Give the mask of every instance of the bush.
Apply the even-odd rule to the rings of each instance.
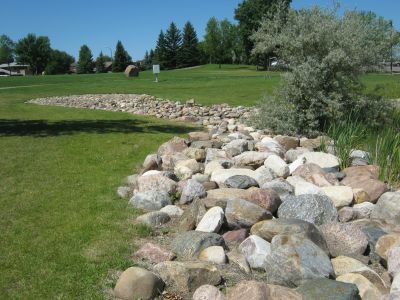
[[[364,95],[362,86],[358,77],[367,67],[378,64],[387,54],[388,44],[387,38],[390,34],[388,23],[373,16],[353,11],[344,13],[343,17],[338,17],[335,9],[325,10],[316,7],[312,9],[295,11],[291,9],[288,14],[277,13],[273,17],[265,19],[260,28],[253,36],[255,42],[254,55],[258,55],[273,52],[290,67],[290,71],[285,74],[282,86],[274,96],[265,98],[261,103],[258,118],[258,125],[267,126],[278,133],[291,133],[313,135],[319,132],[328,125],[348,118],[349,113],[354,114],[371,123],[379,124],[386,116],[391,107],[383,103],[380,97],[373,95]]]

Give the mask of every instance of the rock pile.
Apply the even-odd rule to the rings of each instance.
[[[232,107],[226,104],[218,104],[210,106],[203,106],[195,103],[192,98],[184,103],[158,98],[149,95],[125,94],[87,94],[85,95],[57,96],[58,97],[41,98],[30,100],[28,103],[69,107],[96,109],[125,112],[142,115],[150,115],[159,118],[183,121],[197,122],[202,125],[215,124],[219,124],[224,118],[237,119],[246,119],[254,112],[254,108],[245,107],[241,106],[237,107]]]
[[[120,195],[129,199],[129,205],[147,211],[135,220],[149,226],[162,237],[152,236],[134,255],[140,267],[130,268],[123,272],[115,287],[115,295],[123,299],[139,298],[150,299],[157,297],[170,299],[361,299],[400,299],[400,192],[389,191],[388,187],[378,179],[378,167],[366,164],[355,157],[352,166],[343,170],[339,169],[340,161],[334,154],[319,152],[321,138],[311,139],[286,136],[269,136],[248,126],[224,123],[208,127],[209,132],[192,132],[187,139],[176,137],[161,145],[157,153],[149,154],[144,162],[142,174],[128,177],[129,184],[118,189]]]

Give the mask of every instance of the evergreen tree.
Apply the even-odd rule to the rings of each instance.
[[[155,53],[153,49],[151,49],[149,55],[150,66],[152,66],[154,64],[155,58]]]
[[[144,58],[144,69],[148,70],[149,69],[150,69],[151,64],[149,52],[146,50]]]
[[[77,68],[77,73],[82,74],[92,73],[94,65],[92,53],[90,49],[87,45],[82,45],[79,52],[79,56]]]
[[[64,74],[68,73],[70,69],[70,65],[75,61],[74,57],[63,51],[55,50],[51,50],[50,58],[45,69],[45,73],[50,75],[59,74]]]
[[[180,30],[177,28],[174,22],[172,22],[169,27],[169,28],[166,33],[165,38],[165,67],[170,69],[179,67],[181,45],[182,43],[182,39]]]
[[[199,58],[198,41],[197,34],[193,26],[190,22],[187,22],[184,27],[183,32],[182,44],[180,58],[180,65],[183,67],[187,67],[194,66],[199,64]]]
[[[45,36],[40,36],[38,37],[34,34],[29,34],[25,37],[17,42],[15,50],[17,57],[17,61],[24,64],[29,64],[34,74],[40,74],[45,68],[49,60],[51,50],[49,37]]]
[[[105,65],[106,59],[102,52],[102,50],[97,58],[95,63],[96,67],[96,72],[99,73],[104,73],[106,72]]]
[[[165,66],[166,54],[166,45],[165,36],[162,30],[161,30],[158,38],[156,47],[154,55],[155,57],[155,62],[159,64],[161,68],[164,68]]]
[[[128,53],[124,48],[121,42],[122,41],[118,41],[116,45],[116,48],[114,56],[113,67],[113,72],[121,72],[125,71],[126,67],[131,63],[132,59]]]

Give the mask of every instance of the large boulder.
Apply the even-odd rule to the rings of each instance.
[[[230,142],[221,148],[224,150],[228,153],[233,157],[238,155],[246,151],[248,151],[248,141],[244,139],[237,139]]]
[[[332,201],[337,209],[339,209],[343,207],[348,206],[352,203],[353,199],[353,191],[351,187],[343,186],[329,186],[327,187],[323,187],[321,188],[325,195],[327,195]]]
[[[224,185],[230,188],[247,189],[251,187],[258,187],[258,182],[254,179],[248,176],[244,175],[235,175],[230,177],[225,181]]]
[[[339,184],[338,181],[334,173],[329,173],[325,172],[322,168],[317,165],[313,163],[306,163],[301,165],[295,169],[292,173],[293,176],[298,176],[302,178],[308,182],[313,184],[319,187],[325,187]]]
[[[120,276],[118,280],[114,289],[114,295],[122,300],[143,299],[149,300],[153,299],[162,293],[164,286],[164,282],[158,276],[153,273],[141,268],[135,267],[130,267],[123,272]]]
[[[174,172],[179,179],[184,180],[191,178],[193,174],[200,172],[201,170],[200,164],[194,159],[188,159],[186,160],[182,160],[176,163],[175,167],[174,168]]]
[[[225,214],[228,226],[233,229],[240,228],[248,228],[260,221],[272,218],[272,214],[260,206],[248,201],[241,199],[229,199],[227,203]]]
[[[207,196],[207,193],[203,185],[193,179],[190,179],[185,186],[182,191],[180,199],[180,204],[186,204],[191,202],[195,199],[199,198],[203,198]]]
[[[319,228],[325,239],[327,243],[330,254],[334,257],[342,255],[347,256],[359,256],[363,255],[368,245],[368,240],[366,236],[363,232],[358,226],[348,223],[345,224],[341,223],[332,223],[330,224],[322,224]]]
[[[256,180],[259,184],[259,186],[262,186],[268,182],[269,182],[277,178],[278,177],[273,170],[263,165],[255,170],[255,178]]]
[[[381,195],[379,199],[374,208],[371,214],[371,218],[385,219],[387,221],[400,225],[400,192],[388,192]]]
[[[299,137],[287,136],[278,135],[273,138],[279,143],[279,144],[283,146],[286,151],[290,150],[291,149],[295,149],[299,146],[300,142]]]
[[[278,235],[283,234],[289,235],[294,234],[301,236],[310,240],[313,242],[328,254],[329,254],[328,248],[325,240],[322,234],[314,224],[298,219],[288,219],[279,218],[275,219],[262,221],[257,223],[251,227],[251,234],[259,236],[267,241],[271,242],[274,236]]]
[[[210,181],[214,181],[215,182],[221,187],[227,187],[225,184],[226,180],[231,177],[240,175],[247,176],[257,181],[258,184],[257,177],[255,171],[248,169],[235,168],[233,169],[220,169],[214,170],[211,174],[211,176]]]
[[[264,267],[265,260],[267,255],[271,254],[270,243],[256,235],[252,235],[247,238],[240,244],[238,248],[240,252],[244,255],[251,268],[256,269],[260,269]]]
[[[142,176],[138,178],[138,188],[139,192],[157,191],[161,192],[165,192],[171,195],[175,194],[177,190],[177,183],[174,181],[160,174],[156,174],[158,175],[154,175]]]
[[[320,279],[309,280],[295,290],[302,295],[304,300],[322,300],[320,299],[329,300],[360,300],[357,286],[355,284],[343,282],[320,278]]]
[[[227,299],[232,300],[241,300],[245,299],[252,300],[284,300],[288,299],[293,300],[303,300],[303,298],[297,291],[281,286],[271,284],[267,284],[263,282],[253,280],[251,281],[241,281],[235,286],[227,289]]]
[[[379,237],[380,238],[376,241],[375,250],[375,251],[383,261],[387,261],[389,251],[394,247],[398,245],[400,245],[400,233],[389,233],[391,234],[386,234]]]
[[[243,167],[248,166],[255,168],[257,168],[263,165],[268,156],[272,155],[271,154],[270,152],[246,151],[238,155],[233,158],[234,164],[239,167]]]
[[[129,204],[136,208],[147,210],[158,210],[164,207],[165,206],[172,204],[170,198],[169,194],[166,192],[162,192],[155,190],[149,190],[151,191],[143,192],[139,192],[134,195],[129,201]]]
[[[267,182],[265,182],[261,187],[261,188],[266,189],[271,189],[275,191],[280,197],[284,197],[288,195],[293,195],[294,193],[294,187],[289,183],[285,180],[281,178],[280,178]]]
[[[199,162],[203,162],[205,160],[206,156],[206,151],[203,149],[201,149],[190,147],[186,149],[183,152],[184,155],[191,159],[194,159]]]
[[[220,246],[211,246],[201,251],[199,255],[199,260],[204,261],[210,262],[216,264],[224,264],[228,261],[227,260],[224,248]]]
[[[158,152],[159,156],[168,155],[175,154],[175,153],[184,151],[187,147],[187,143],[186,140],[178,137],[175,137],[170,140],[164,143],[159,147]]]
[[[306,195],[294,196],[288,196],[285,200],[280,206],[278,210],[278,214],[279,218],[292,218],[299,219],[310,222],[316,225],[321,225],[327,223],[332,223],[337,222],[338,214],[336,209],[333,203],[327,196],[315,195]]]
[[[161,168],[161,164],[162,162],[161,157],[157,154],[148,154],[145,159],[142,168],[143,166],[143,172],[145,172],[151,170],[158,170]]]
[[[221,281],[221,275],[217,268],[211,264],[204,262],[189,262],[167,261],[166,262],[162,262],[154,266],[154,272],[158,273],[169,289],[178,294],[188,295],[194,292],[199,287],[206,284],[213,285],[218,285]]]
[[[216,300],[225,300],[225,298],[224,294],[219,291],[219,289],[214,286],[210,285],[203,285],[196,289],[196,290],[193,295],[193,300],[205,300],[209,299]]]
[[[197,258],[201,251],[211,246],[221,246],[225,247],[225,243],[223,238],[220,234],[195,231],[188,231],[177,236],[174,240],[172,244],[173,251],[180,257],[185,258]]]
[[[222,208],[217,206],[210,208],[205,214],[198,225],[195,231],[210,232],[218,233],[220,229],[224,222],[224,212]]]
[[[271,169],[280,177],[286,178],[289,174],[289,168],[285,161],[280,157],[277,155],[271,155],[267,157],[268,158],[264,161],[264,165],[269,168]]]
[[[166,223],[170,221],[170,217],[167,213],[159,211],[154,211],[147,213],[140,216],[136,218],[136,222],[144,224],[150,227],[159,227]]]
[[[250,196],[249,201],[250,201],[264,208],[272,213],[275,213],[281,204],[282,202],[279,196],[274,190],[270,189],[260,188],[262,189],[256,189],[250,193]]]
[[[317,165],[327,172],[333,172],[338,171],[340,162],[339,163],[339,159],[335,156],[331,154],[322,152],[306,152],[298,157],[289,167],[292,174],[299,166],[300,166],[306,163],[312,163]]]
[[[336,278],[337,281],[355,284],[358,288],[361,299],[366,300],[372,300],[381,299],[383,295],[382,294],[369,280],[362,275],[354,273],[346,273],[348,274],[341,275]]]
[[[268,283],[276,284],[291,287],[295,287],[304,283],[305,281],[320,278],[329,278],[334,276],[333,267],[327,254],[320,248],[316,244],[300,235],[277,235],[272,239],[271,248],[271,254],[266,257],[265,264],[266,278]]]

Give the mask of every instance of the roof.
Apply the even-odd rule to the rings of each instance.
[[[15,62],[13,62],[9,64],[8,63],[2,64],[0,64],[0,68],[16,67],[22,67],[20,68],[24,67],[28,68],[29,66],[30,65],[23,64],[19,64]]]

